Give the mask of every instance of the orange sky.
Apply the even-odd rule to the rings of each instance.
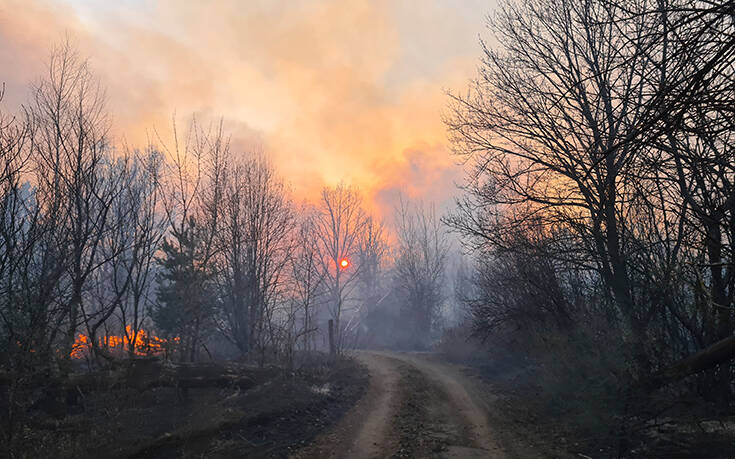
[[[479,54],[478,36],[486,36],[483,18],[493,10],[492,1],[410,0],[235,0],[207,1],[195,0],[125,1],[85,0],[1,0],[0,5],[0,81],[6,82],[6,106],[23,102],[28,97],[28,83],[40,74],[52,46],[68,35],[107,88],[116,139],[141,145],[154,127],[166,136],[174,111],[181,120],[195,113],[201,121],[223,119],[239,151],[256,144],[269,155],[298,198],[312,198],[323,185],[343,180],[361,188],[374,208],[386,210],[393,204],[397,190],[441,205],[457,193],[454,185],[463,175],[449,152],[441,114],[448,104],[444,89],[463,91],[475,71]]]

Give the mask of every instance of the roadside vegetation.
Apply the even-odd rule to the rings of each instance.
[[[484,44],[479,71],[468,92],[452,95],[453,111],[447,121],[458,154],[471,168],[465,193],[447,223],[457,231],[474,255],[475,268],[457,281],[457,290],[467,307],[466,321],[445,334],[443,346],[447,353],[482,366],[521,400],[531,394],[543,402],[533,408],[538,424],[551,419],[563,421],[605,457],[728,457],[733,443],[733,389],[735,262],[733,113],[733,2],[539,0],[528,2],[506,1],[489,23],[499,45]]]

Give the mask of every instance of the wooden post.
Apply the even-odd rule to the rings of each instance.
[[[334,340],[334,323],[332,319],[329,319],[328,324],[329,346],[330,351],[330,355],[334,356],[336,353],[335,345]]]

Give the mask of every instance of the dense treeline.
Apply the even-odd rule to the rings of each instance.
[[[609,435],[624,442],[626,436],[619,426],[632,423],[630,388],[655,388],[702,369],[679,388],[688,394],[699,394],[722,408],[734,402],[732,352],[666,373],[666,379],[652,377],[676,362],[725,339],[734,339],[735,251],[735,162],[733,136],[735,40],[735,6],[734,2],[536,0],[529,2],[506,2],[489,24],[501,45],[493,48],[485,44],[479,74],[466,95],[453,96],[453,115],[447,120],[457,153],[474,166],[458,210],[447,220],[476,252],[477,267],[463,295],[476,333],[494,342],[498,349],[546,366],[548,389],[572,405],[581,397],[587,405],[601,405],[598,416],[605,417]]]

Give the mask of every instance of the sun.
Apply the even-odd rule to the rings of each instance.
[[[350,264],[350,263],[349,259],[345,258],[342,258],[339,263],[339,264],[342,269],[346,269]]]

